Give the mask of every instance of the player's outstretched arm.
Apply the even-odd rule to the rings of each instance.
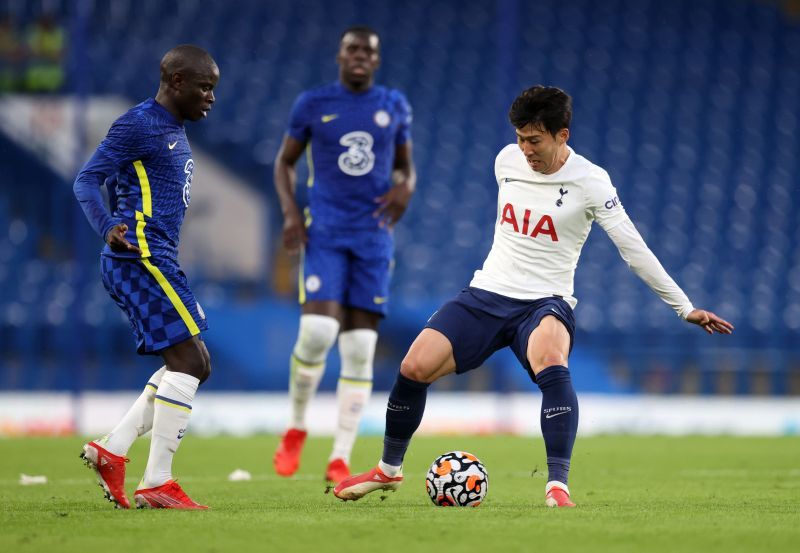
[[[695,309],[686,316],[686,321],[700,326],[710,334],[716,332],[722,334],[731,334],[735,327],[729,322],[719,317],[712,312],[701,309]]]
[[[403,215],[414,192],[416,185],[416,172],[412,157],[411,142],[409,141],[396,147],[392,176],[393,186],[383,195],[374,200],[379,206],[372,215],[379,220],[379,226],[392,228]]]

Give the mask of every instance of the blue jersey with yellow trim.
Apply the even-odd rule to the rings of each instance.
[[[113,163],[118,172],[110,178],[115,187],[109,195],[115,200],[112,206],[114,220],[128,225],[127,240],[141,249],[143,257],[161,257],[177,261],[179,234],[186,210],[189,205],[194,162],[183,124],[152,98],[134,107],[116,120],[97,150]],[[138,254],[127,252],[113,252],[107,244],[102,254],[122,258],[137,258]]]
[[[386,193],[391,186],[391,176],[396,146],[406,143],[410,137],[411,108],[404,95],[396,90],[381,86],[374,86],[365,92],[354,93],[338,82],[303,92],[295,102],[290,117],[288,135],[307,145],[309,171],[308,192],[310,215],[312,224],[347,230],[378,228],[378,221],[372,215],[376,208],[375,198]]]

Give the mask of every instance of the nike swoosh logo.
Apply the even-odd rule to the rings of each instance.
[[[340,115],[337,114],[326,114],[328,115],[323,115],[321,118],[322,123],[327,123],[335,119]]]
[[[176,146],[178,141],[173,142],[175,143],[168,144],[168,147],[171,151]]]
[[[545,417],[546,419],[550,419],[563,414],[569,413],[572,411],[559,411],[561,412],[547,414]]]
[[[389,298],[376,296],[373,298],[373,302],[376,304],[383,304],[387,302]]]

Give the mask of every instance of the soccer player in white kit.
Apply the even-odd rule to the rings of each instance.
[[[734,326],[707,310],[696,309],[650,251],[626,213],[607,172],[567,146],[571,116],[571,97],[556,87],[533,86],[515,99],[508,116],[516,131],[517,143],[506,146],[496,157],[495,175],[499,190],[494,242],[482,269],[477,271],[468,288],[436,311],[407,352],[388,400],[383,454],[380,463],[370,471],[346,478],[333,491],[342,500],[356,500],[377,489],[397,489],[402,482],[402,462],[411,438],[422,419],[428,386],[448,373],[464,373],[481,365],[494,351],[509,346],[543,393],[540,421],[546,449],[549,475],[545,490],[545,504],[551,507],[573,507],[567,482],[571,456],[578,425],[578,404],[567,366],[575,329],[573,310],[577,302],[573,295],[574,272],[583,246],[594,220],[605,230],[630,268],[686,322],[699,325],[709,333],[731,334]]]

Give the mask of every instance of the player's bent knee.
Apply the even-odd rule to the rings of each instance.
[[[207,359],[203,375],[200,379],[200,384],[204,383],[210,376],[212,372],[211,363],[210,364],[210,359]]]
[[[539,359],[534,360],[534,366],[537,368],[543,369],[554,365],[567,366],[567,357],[563,353],[556,351],[547,352],[539,357]]]
[[[202,383],[207,377],[207,366],[201,357],[191,358],[182,358],[168,363],[168,370],[170,371],[183,373],[195,377]]]
[[[546,353],[542,356],[542,360],[543,364],[547,366],[558,365],[566,365],[567,361],[567,358],[562,352],[556,351]]]
[[[183,370],[181,371],[196,377],[197,378],[202,381],[208,371],[208,366],[205,359],[202,355],[197,355],[195,356],[187,357],[183,362],[182,366]]]
[[[210,377],[212,371],[211,366],[211,362],[210,355],[207,348],[201,340],[200,347],[202,356],[204,363],[204,365],[202,377],[199,378],[201,385]]]
[[[300,317],[300,326],[297,340],[294,350],[295,356],[308,363],[318,363],[323,361],[336,340],[339,330],[339,323],[335,318],[321,315],[305,314]]]
[[[436,367],[431,368],[420,362],[417,358],[406,356],[401,363],[400,372],[404,376],[409,379],[418,382],[429,383],[435,381]]]
[[[166,349],[162,354],[167,366],[167,370],[187,374],[196,378],[202,382],[207,376],[206,372],[210,372],[210,358],[203,342],[196,336]]]

